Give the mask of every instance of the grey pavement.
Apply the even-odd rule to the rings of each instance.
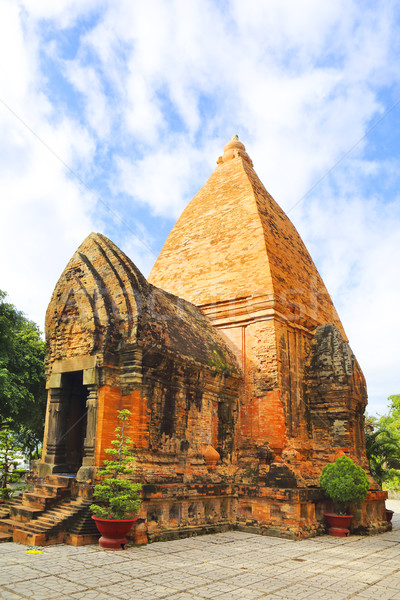
[[[307,599],[330,600],[359,599],[400,600],[400,501],[388,501],[387,507],[395,510],[393,531],[370,537],[352,536],[346,539],[323,536],[297,542],[233,531],[166,542],[153,543],[143,547],[133,547],[123,551],[104,551],[95,546],[74,547],[63,545],[44,547],[41,554],[26,554],[27,547],[13,543],[0,544],[0,600],[28,599],[33,600],[149,600],[165,598],[173,600],[252,600],[267,598],[272,600],[293,599]]]

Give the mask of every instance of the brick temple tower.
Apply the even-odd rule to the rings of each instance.
[[[323,466],[345,452],[368,471],[368,464],[365,453],[364,414],[367,398],[365,379],[348,343],[343,327],[323,282],[307,250],[293,224],[263,186],[242,143],[235,137],[226,145],[214,172],[184,211],[171,232],[150,274],[150,282],[195,304],[231,341],[243,371],[244,386],[241,396],[239,421],[236,433],[238,480],[254,487],[246,489],[238,508],[238,520],[274,520],[273,515],[285,521],[281,504],[275,501],[280,489],[287,490],[286,496],[298,505],[300,519],[315,515],[311,500]],[[377,487],[371,479],[372,489]]]
[[[317,485],[322,466],[340,451],[349,452],[366,468],[363,414],[367,399],[365,380],[357,362],[347,343],[347,338],[327,290],[307,250],[293,224],[266,190],[256,174],[243,144],[235,137],[226,146],[211,177],[186,208],[170,234],[149,277],[150,282],[195,304],[231,340],[243,370],[245,386],[242,399],[238,437],[239,453],[251,461],[272,450],[287,469],[289,479],[295,477],[298,486]]]
[[[102,234],[90,234],[70,260],[57,283],[46,316],[48,402],[43,457],[32,480],[73,479],[72,493],[78,498],[89,497],[117,421],[117,410],[128,408],[132,413],[128,431],[136,446],[137,464],[136,477],[143,483],[143,501],[140,515],[142,540],[180,536],[232,527],[293,538],[308,537],[324,531],[323,511],[329,507],[318,486],[322,468],[343,453],[367,470],[363,418],[367,397],[365,381],[329,295],[314,264],[295,227],[262,185],[243,144],[235,137],[226,146],[213,174],[185,209],[170,234],[147,281],[127,256]],[[384,496],[371,477],[371,492],[352,522],[355,530],[367,532],[385,530],[388,526],[384,518]],[[37,494],[26,494],[26,503],[38,503]],[[21,520],[37,509],[20,508]],[[34,543],[37,538],[25,534],[19,538]],[[52,538],[48,531],[38,542]]]

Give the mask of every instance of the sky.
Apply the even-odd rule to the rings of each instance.
[[[7,291],[10,300],[43,330],[45,312],[55,284],[71,256],[90,231],[100,231],[120,247],[147,276],[179,214],[212,173],[225,145],[235,133],[246,146],[260,180],[296,226],[328,288],[367,381],[369,396],[368,414],[385,414],[389,395],[400,393],[399,341],[400,332],[400,5],[397,1],[301,0],[56,0],[0,0],[0,289]]]

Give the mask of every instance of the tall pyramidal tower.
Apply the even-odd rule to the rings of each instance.
[[[213,174],[185,209],[169,236],[150,274],[150,283],[195,303],[230,340],[243,369],[244,379],[237,437],[238,459],[243,468],[257,460],[260,468],[271,459],[277,467],[266,469],[265,484],[286,487],[317,486],[322,466],[342,452],[349,454],[365,468],[364,413],[367,397],[364,377],[348,344],[345,332],[325,286],[304,244],[292,223],[263,186],[242,143],[235,137],[226,145]]]

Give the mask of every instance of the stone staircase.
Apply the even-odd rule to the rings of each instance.
[[[73,477],[58,475],[52,475],[42,479],[35,477],[30,477],[31,490],[25,491],[21,497],[8,503],[0,508],[0,541],[12,541],[35,546],[41,546],[59,543],[68,543],[74,545],[80,545],[96,542],[99,536],[89,510],[91,500],[85,497],[80,496]]]

